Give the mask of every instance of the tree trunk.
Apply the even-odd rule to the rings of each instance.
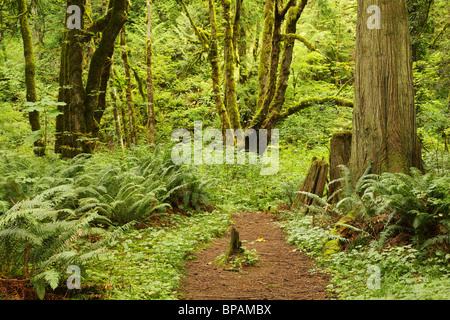
[[[328,165],[323,159],[319,160],[315,157],[313,157],[312,161],[307,174],[301,186],[299,191],[309,192],[316,195],[320,197],[323,195],[324,190],[327,179],[328,169]],[[300,207],[301,206],[305,206],[312,205],[316,202],[313,199],[303,194],[297,194],[292,205],[292,210]],[[305,215],[309,212],[309,209],[306,209]]]
[[[329,169],[330,177],[330,182],[334,181],[333,180],[341,178],[341,169],[337,166],[342,165],[349,166],[351,153],[351,145],[352,135],[351,131],[341,131],[333,134],[330,143],[330,154],[329,158],[330,170]],[[342,183],[335,182],[329,185],[328,192],[329,197],[342,187]],[[332,203],[337,203],[339,200],[339,195],[335,194],[330,201]]]
[[[270,102],[269,113],[274,111],[278,112],[282,109],[285,99],[286,90],[287,90],[293,56],[295,41],[294,39],[285,39],[283,52],[280,66],[280,70],[277,82],[275,94],[272,101]],[[299,19],[306,5],[308,0],[301,0],[297,6],[291,8],[288,12],[286,22],[285,32],[288,34],[296,34],[296,26]],[[262,126],[263,128],[268,129],[273,129],[273,127],[266,127]]]
[[[155,143],[155,126],[154,101],[154,89],[153,84],[152,65],[151,61],[152,57],[152,41],[151,14],[152,10],[151,6],[152,2],[151,0],[147,0],[147,53],[146,57],[147,71],[147,91],[148,113],[148,136],[150,145]]]
[[[408,24],[408,17],[405,2],[396,0],[380,1],[358,0],[358,9],[356,42],[355,97],[354,101],[351,169],[353,178],[357,180],[372,161],[373,163],[373,173],[392,172],[401,172],[408,173],[410,167],[417,167],[422,169],[421,152],[417,132],[414,104],[414,89],[413,85],[411,45]]]
[[[21,33],[23,42],[25,63],[25,81],[27,90],[26,95],[27,102],[37,102],[37,97],[35,79],[35,62],[33,45],[30,27],[28,21],[28,12],[26,0],[17,1],[19,12]],[[29,112],[29,122],[33,132],[41,130],[40,121],[40,115],[38,111]],[[43,156],[45,153],[45,142],[40,138],[34,142],[34,153],[39,156]]]
[[[232,226],[231,233],[230,242],[226,253],[224,261],[228,261],[229,257],[243,252],[242,243],[240,239],[239,232],[233,227]]]
[[[209,59],[211,66],[212,71],[213,93],[217,112],[221,120],[222,128],[222,135],[224,139],[226,136],[226,129],[231,129],[231,124],[229,116],[227,111],[224,105],[221,97],[220,86],[220,75],[218,57],[218,50],[216,28],[216,21],[215,10],[213,0],[209,0],[209,9],[211,30],[210,47],[209,55]]]
[[[239,111],[237,104],[235,73],[235,52],[233,44],[233,32],[231,20],[231,0],[222,0],[224,23],[224,73],[225,81],[224,104],[226,109],[227,109],[231,124],[234,129],[238,129],[241,128]]]
[[[67,84],[70,88],[68,94],[69,104],[65,110],[68,113],[63,116],[67,117],[65,130],[68,132],[65,138],[66,144],[62,151],[62,156],[71,158],[81,153],[86,153],[90,151],[87,144],[82,140],[86,135],[87,131],[85,115],[85,107],[84,102],[86,97],[86,93],[83,82],[84,43],[80,40],[84,26],[84,19],[81,19],[81,30],[73,29],[67,31],[67,46],[65,52],[67,55]],[[81,16],[84,17],[84,0],[76,0],[72,1],[68,1],[67,5],[75,5],[81,8]]]
[[[132,94],[131,77],[130,66],[128,54],[126,47],[126,30],[124,26],[121,32],[120,44],[122,47],[122,57],[124,65],[125,73],[125,78],[126,86],[125,90],[127,103],[128,107],[129,123],[130,129],[130,139],[133,144],[137,144],[137,140],[136,119],[135,112]]]
[[[262,105],[266,91],[267,85],[267,80],[269,68],[268,67],[270,61],[273,26],[274,22],[273,21],[275,0],[266,0],[265,4],[264,13],[264,24],[262,34],[262,39],[260,55],[259,63],[258,80],[259,85],[257,105],[256,110],[260,109]]]
[[[260,81],[265,81],[265,84],[260,83],[260,88],[264,87],[265,91],[260,93],[258,99],[259,104],[257,112],[251,123],[250,127],[256,129],[260,129],[269,112],[269,109],[276,92],[278,73],[278,68],[280,59],[282,35],[281,34],[281,28],[287,12],[291,8],[295,1],[293,0],[289,0],[281,10],[279,7],[281,0],[276,0],[273,5],[274,7],[272,16],[273,22],[272,26],[271,45],[270,58],[267,59],[265,49],[262,49],[261,53],[262,55],[260,63],[266,63],[263,68],[269,68],[267,78],[265,78],[265,71],[262,78],[260,76]],[[263,35],[264,39],[268,35]]]
[[[105,107],[105,95],[110,74],[111,60],[113,55],[116,38],[127,19],[129,0],[110,0],[109,5],[109,10],[105,15],[94,22],[88,30],[84,30],[84,20],[85,0],[68,0],[67,6],[75,5],[81,9],[81,29],[65,30],[65,39],[61,55],[60,90],[58,100],[67,104],[64,108],[59,109],[64,111],[64,115],[57,118],[57,141],[55,145],[55,151],[61,153],[62,157],[71,158],[81,153],[92,153],[94,144],[91,138],[95,138],[98,132],[100,123]],[[95,33],[102,33],[98,46],[92,55],[85,87],[83,79],[84,51],[84,42],[89,41]]]
[[[119,106],[117,100],[117,89],[113,86],[111,93],[110,91],[111,98],[113,102],[113,112],[115,129],[117,140],[118,140],[122,150],[124,149],[124,144],[122,132],[121,125],[119,110]]]
[[[127,20],[127,14],[129,6],[129,0],[111,0],[109,8],[111,9],[111,13],[103,30],[100,42],[92,57],[86,84],[86,95],[84,103],[85,107],[85,117],[87,134],[92,135],[96,132],[95,126],[96,126],[94,115],[98,107],[98,103],[101,87],[102,78],[105,74],[105,69],[110,62],[114,52],[115,42],[116,39]],[[88,152],[92,151],[93,144],[86,141],[85,145]]]

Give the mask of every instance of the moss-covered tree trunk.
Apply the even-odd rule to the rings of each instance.
[[[129,0],[110,0],[109,9],[103,16],[92,23],[89,29],[85,30],[84,20],[86,0],[68,0],[67,7],[74,5],[81,9],[81,29],[66,29],[61,58],[60,84],[59,101],[66,102],[66,106],[60,109],[65,113],[57,118],[57,141],[55,145],[55,151],[60,153],[64,157],[71,158],[80,153],[89,153],[93,151],[94,144],[91,138],[96,138],[99,131],[99,126],[105,107],[105,97],[108,81],[110,75],[111,61],[114,51],[115,41],[122,27],[126,23]],[[90,41],[93,35],[98,33],[102,34],[99,43],[90,60],[87,76],[86,85],[84,85],[83,68],[85,61],[84,54],[85,42]]]
[[[277,87],[278,73],[280,58],[282,40],[282,36],[281,32],[282,24],[289,9],[295,4],[295,0],[290,0],[281,8],[281,0],[276,0],[273,4],[273,11],[268,10],[267,15],[268,13],[267,20],[271,15],[274,23],[265,25],[263,32],[263,39],[269,37],[265,33],[270,26],[272,31],[271,37],[271,50],[268,59],[264,48],[261,52],[260,64],[265,63],[264,68],[268,68],[268,71],[260,71],[259,77],[260,85],[259,83],[260,91],[263,87],[265,90],[259,92],[258,102],[261,105],[257,105],[258,110],[250,125],[251,128],[260,129],[262,125],[269,113],[270,106],[274,98]]]
[[[152,63],[152,28],[151,24],[152,20],[151,18],[152,10],[152,0],[147,0],[147,44],[146,57],[147,79],[147,101],[148,105],[147,109],[148,117],[148,124],[147,122],[149,144],[155,144],[155,124],[154,99],[154,88],[153,84]]]
[[[28,21],[28,12],[26,0],[19,0],[17,2],[20,20],[20,26],[23,43],[25,63],[25,81],[27,90],[26,95],[27,102],[37,102],[37,98],[35,78],[35,64],[34,51],[30,27]],[[29,123],[33,132],[41,130],[40,121],[40,115],[38,111],[29,112]],[[41,139],[37,139],[34,143],[34,153],[39,156],[45,155],[45,142]]]
[[[285,100],[285,96],[288,85],[292,63],[295,40],[287,38],[284,41],[283,53],[282,54],[279,74],[276,83],[276,88],[274,96],[270,103],[268,111],[270,113],[275,111],[280,112]],[[288,34],[295,34],[297,23],[308,1],[309,0],[301,0],[296,7],[295,5],[289,9],[286,20],[285,32]],[[262,128],[269,129],[273,129],[274,124],[269,121],[263,122]]]
[[[213,0],[209,0],[209,10],[211,30],[210,45],[209,56],[209,60],[211,65],[212,73],[211,75],[213,84],[213,94],[217,112],[221,120],[222,128],[222,133],[223,137],[226,137],[226,129],[230,129],[232,128],[229,116],[224,104],[222,100],[220,88],[220,76],[219,65],[218,52],[216,20],[215,8],[214,5]]]
[[[275,0],[266,0],[264,10],[264,22],[263,29],[261,37],[262,39],[260,55],[259,59],[258,80],[259,89],[258,90],[258,98],[256,107],[258,111],[262,105],[266,91],[267,85],[267,80],[269,68],[268,67],[270,59],[271,53],[271,49],[273,26],[274,22],[273,21]]]
[[[65,145],[62,150],[62,156],[70,158],[75,156],[80,153],[85,153],[90,152],[90,149],[83,139],[86,137],[87,128],[86,123],[84,102],[86,97],[86,91],[83,82],[84,44],[81,40],[82,32],[84,28],[84,19],[81,19],[81,30],[73,29],[67,31],[67,46],[65,52],[67,56],[66,66],[68,87],[70,88],[68,92],[69,104],[65,109],[66,125],[65,129],[66,133],[65,140]],[[67,1],[67,6],[76,5],[81,9],[81,16],[84,17],[84,8],[85,1],[81,0]]]
[[[422,168],[420,144],[418,139],[414,103],[414,93],[412,67],[412,54],[408,23],[408,16],[405,1],[389,0],[385,1],[375,0],[358,0],[358,11],[356,41],[355,90],[351,160],[352,177],[358,179],[372,160],[374,173],[391,172],[408,172],[411,166]]]
[[[126,46],[126,31],[125,26],[122,29],[120,37],[120,44],[122,47],[122,58],[124,66],[125,72],[125,78],[126,88],[125,86],[126,99],[128,107],[128,113],[130,133],[130,138],[132,143],[135,144],[137,143],[136,117],[135,112],[133,99],[132,92],[130,64],[129,59],[128,52]]]
[[[241,128],[239,111],[237,104],[235,73],[235,52],[233,44],[233,29],[231,21],[231,0],[222,0],[224,23],[224,73],[225,81],[224,104],[229,116],[232,127],[235,129]]]

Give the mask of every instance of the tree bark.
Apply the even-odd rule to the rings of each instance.
[[[417,167],[422,169],[420,143],[418,139],[414,103],[414,93],[412,67],[412,56],[407,13],[405,2],[396,0],[380,1],[358,0],[358,8],[356,44],[355,83],[355,93],[353,119],[352,152],[351,167],[353,179],[357,180],[362,174],[369,164],[373,160],[373,173],[392,172],[401,172],[408,173],[410,167]],[[380,9],[380,17],[379,28],[374,24],[370,25],[376,18],[376,12],[368,10],[370,5],[377,5]]]
[[[334,133],[330,141],[330,153],[329,160],[330,168],[329,172],[330,178],[330,182],[334,181],[333,180],[341,178],[341,169],[337,166],[344,165],[348,167],[350,163],[351,151],[351,145],[352,135],[351,131],[340,131]],[[338,190],[342,187],[342,183],[335,182],[329,185],[328,192],[329,198]],[[330,201],[332,203],[336,203],[340,200],[339,195],[335,194]]]
[[[328,165],[323,159],[319,160],[315,157],[313,157],[312,161],[307,174],[301,186],[299,191],[309,192],[316,195],[320,197],[323,195],[324,190],[327,179],[328,171]],[[297,207],[311,205],[315,203],[313,199],[303,194],[297,194],[292,205],[292,209],[299,208]],[[309,209],[306,209],[305,215],[309,212]]]
[[[27,90],[26,97],[27,102],[37,102],[37,98],[35,78],[35,59],[31,32],[28,20],[28,12],[26,0],[17,1],[19,11],[21,32],[23,43],[25,63],[25,81]],[[33,132],[41,130],[40,119],[40,115],[38,111],[29,112],[29,123]],[[45,143],[41,138],[34,142],[34,153],[39,156],[43,156],[45,153]]]

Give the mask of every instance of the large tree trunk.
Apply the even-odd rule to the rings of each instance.
[[[84,20],[85,0],[68,0],[67,6],[75,5],[81,9],[81,29],[65,30],[65,41],[61,55],[61,65],[59,101],[67,103],[64,108],[60,108],[65,114],[57,118],[57,140],[55,146],[55,151],[60,152],[63,157],[73,157],[80,153],[92,153],[94,144],[90,138],[95,138],[98,132],[105,105],[105,97],[115,42],[116,38],[127,19],[129,0],[110,0],[109,5],[110,10],[101,18],[95,21],[88,30],[84,30]],[[101,39],[90,61],[86,85],[84,86],[83,79],[84,51],[84,42],[89,41],[93,34],[101,32]]]
[[[35,62],[33,45],[30,27],[28,21],[28,12],[26,0],[17,1],[19,11],[21,32],[23,42],[25,63],[25,81],[27,90],[26,95],[27,102],[37,102],[37,97],[35,79]],[[36,131],[41,130],[40,121],[40,115],[38,111],[29,112],[29,120],[32,131]],[[34,142],[34,154],[41,156],[45,154],[45,142],[41,139],[39,139]]]
[[[392,172],[408,172],[411,166],[422,168],[420,145],[417,134],[414,104],[414,94],[412,68],[412,57],[406,5],[404,1],[392,0],[383,1],[377,0],[358,0],[358,9],[356,45],[355,93],[353,119],[352,152],[351,166],[353,179],[358,179],[369,164],[373,161],[373,173]],[[379,22],[377,24],[378,12],[377,5],[380,9]]]
[[[147,84],[148,120],[148,125],[147,123],[148,130],[148,136],[150,145],[155,143],[155,126],[154,101],[154,89],[153,84],[152,65],[151,61],[152,57],[152,39],[151,14],[152,10],[151,6],[152,2],[151,0],[147,0],[147,52],[146,56],[147,72]]]

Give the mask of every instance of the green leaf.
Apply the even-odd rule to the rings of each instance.
[[[45,107],[33,104],[34,105],[30,105],[27,109],[23,110],[26,112],[30,112],[39,111],[40,112],[45,110]],[[27,104],[24,105],[27,106]]]
[[[25,139],[25,142],[29,142],[33,143],[42,138],[43,137],[43,133],[42,130],[36,130],[29,136]]]

